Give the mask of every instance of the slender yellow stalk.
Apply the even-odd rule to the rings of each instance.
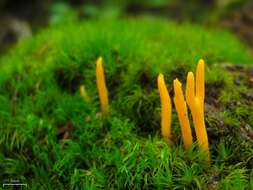
[[[84,85],[81,85],[80,88],[80,95],[84,100],[85,102],[90,103],[90,98],[87,93]]]
[[[186,95],[186,100],[189,107],[190,108],[193,120],[194,127],[197,138],[198,143],[201,149],[205,151],[207,155],[207,160],[209,160],[210,155],[209,151],[208,142],[208,138],[205,125],[204,118],[204,95],[205,91],[204,84],[204,61],[200,60],[197,67],[196,76],[196,91],[195,93],[194,77],[193,73],[189,72],[187,76]]]
[[[205,63],[203,59],[200,59],[197,66],[196,71],[196,96],[199,98],[201,107],[203,107],[204,110],[204,101],[205,93],[204,76],[204,67]]]
[[[194,102],[194,108],[193,115],[195,122],[195,131],[197,138],[198,143],[201,149],[204,150],[207,155],[207,159],[209,160],[210,155],[209,151],[208,138],[207,134],[204,120],[204,116],[201,103],[200,104],[200,99],[197,97],[195,97]]]
[[[165,83],[163,74],[159,74],[157,81],[158,83],[158,88],[160,96],[161,102],[161,131],[162,135],[166,140],[170,140],[171,138],[171,103],[169,94]]]
[[[108,112],[109,106],[108,94],[106,86],[105,78],[104,74],[104,70],[102,61],[102,57],[99,57],[96,62],[96,79],[97,85],[100,101],[102,112],[104,113]]]
[[[181,128],[182,135],[185,148],[188,149],[192,146],[193,143],[192,138],[191,130],[189,121],[188,116],[187,108],[186,103],[184,99],[184,96],[182,91],[181,84],[178,80],[179,79],[175,79],[173,83],[175,95],[174,96],[174,102],[176,110],[178,115]]]
[[[191,108],[194,102],[195,92],[194,78],[194,74],[192,72],[188,72],[187,78],[186,89],[186,101],[190,108]]]

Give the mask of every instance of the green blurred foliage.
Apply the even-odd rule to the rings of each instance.
[[[149,15],[166,17],[173,18],[177,20],[186,20],[198,22],[203,23],[208,23],[216,21],[233,10],[238,9],[250,0],[190,0],[186,1],[168,0],[133,0],[121,1],[117,0],[91,1],[81,1],[57,1],[52,5],[52,9],[51,14],[54,20],[55,17],[68,21],[68,18],[72,16],[75,9],[76,13],[75,18],[117,18],[132,15]]]

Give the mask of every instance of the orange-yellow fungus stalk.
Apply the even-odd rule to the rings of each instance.
[[[108,111],[109,107],[108,93],[107,91],[105,79],[104,70],[102,61],[102,57],[99,57],[96,62],[96,79],[97,85],[100,101],[102,112],[105,113]]]
[[[165,82],[163,74],[159,74],[157,81],[158,83],[158,88],[160,96],[161,102],[161,131],[162,135],[166,140],[170,140],[171,138],[171,103],[170,98]]]
[[[204,67],[205,63],[203,59],[200,59],[197,66],[196,71],[196,96],[199,98],[201,106],[204,110],[204,102],[205,92],[204,75]]]
[[[187,108],[186,103],[184,99],[184,96],[182,91],[181,84],[178,80],[179,79],[175,79],[173,83],[174,89],[174,102],[177,113],[179,118],[179,123],[180,121],[182,135],[185,148],[188,149],[192,146],[193,143],[192,138],[191,130],[189,121],[188,116]]]
[[[187,76],[186,93],[186,100],[189,107],[190,108],[193,120],[194,127],[197,138],[198,143],[201,149],[205,151],[207,155],[207,159],[208,161],[210,156],[208,142],[208,138],[205,125],[204,116],[204,95],[205,91],[204,82],[204,61],[200,60],[197,66],[196,77],[196,84],[194,84],[194,76],[192,72],[189,72]],[[196,85],[196,89],[195,91],[195,87]]]
[[[195,92],[194,76],[195,75],[191,72],[188,72],[187,78],[186,89],[186,99],[187,103],[189,106],[191,108],[194,102]]]
[[[85,102],[89,103],[90,102],[90,98],[87,93],[84,85],[81,85],[80,88],[80,95],[84,100]]]
[[[200,104],[200,99],[197,97],[195,97],[194,102],[194,107],[193,116],[195,121],[194,122],[195,127],[195,131],[197,138],[198,143],[201,149],[205,152],[207,156],[207,160],[209,160],[210,155],[209,151],[208,138],[206,129],[204,119],[204,114],[201,103]]]

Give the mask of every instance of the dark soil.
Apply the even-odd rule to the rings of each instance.
[[[222,136],[226,137],[231,136],[232,132],[231,131],[233,123],[226,121],[222,113],[229,112],[235,116],[233,117],[240,121],[240,125],[238,127],[234,122],[235,129],[234,133],[239,129],[240,133],[238,133],[241,139],[246,139],[253,143],[253,128],[250,117],[252,117],[252,110],[249,110],[250,112],[241,113],[235,110],[239,107],[245,108],[243,107],[253,106],[253,75],[252,68],[253,70],[253,65],[242,65],[225,64],[217,65],[213,67],[221,67],[228,71],[233,77],[233,81],[234,85],[238,86],[239,95],[239,99],[233,100],[226,103],[226,105],[221,107],[222,103],[219,99],[220,93],[224,87],[224,84],[220,83],[210,84],[206,84],[206,91],[209,95],[206,95],[206,102],[205,107],[207,128],[209,136],[210,142],[214,144],[216,140]],[[247,87],[246,93],[242,87],[242,86]]]

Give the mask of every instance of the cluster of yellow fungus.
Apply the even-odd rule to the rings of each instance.
[[[194,75],[192,72],[188,72],[185,96],[186,96],[186,101],[182,89],[182,85],[178,79],[173,80],[174,92],[174,103],[176,111],[177,112],[181,128],[182,135],[185,148],[188,149],[192,146],[193,142],[192,134],[189,120],[188,116],[187,103],[192,115],[195,132],[199,146],[206,153],[206,157],[209,161],[210,152],[209,154],[208,138],[205,126],[204,117],[204,98],[205,94],[204,75],[204,60],[200,59],[198,63],[196,71],[196,84],[194,80]],[[172,109],[170,97],[166,85],[163,74],[159,74],[157,80],[158,88],[160,96],[161,102],[161,132],[163,137],[167,142],[171,142],[172,137],[171,130],[171,109]],[[109,105],[108,94],[105,79],[102,57],[99,57],[96,62],[96,80],[102,113],[106,114],[109,109]],[[86,92],[84,85],[80,86],[80,94],[86,102],[91,102]]]
[[[206,153],[206,157],[209,161],[210,152],[209,154],[208,138],[205,126],[204,117],[204,96],[205,92],[204,77],[204,60],[200,59],[198,63],[196,71],[196,85],[194,79],[194,74],[191,72],[188,73],[187,78],[186,91],[185,95],[187,100],[185,101],[182,89],[181,84],[178,79],[173,80],[174,92],[174,103],[177,114],[180,122],[182,135],[185,148],[187,149],[191,147],[193,143],[191,130],[188,116],[187,105],[188,105],[192,115],[195,132],[199,146]],[[158,80],[158,89],[160,94],[161,100],[161,107],[162,111],[161,118],[161,126],[162,136],[167,140],[171,140],[171,104],[169,95],[165,84],[163,75],[159,73]]]

